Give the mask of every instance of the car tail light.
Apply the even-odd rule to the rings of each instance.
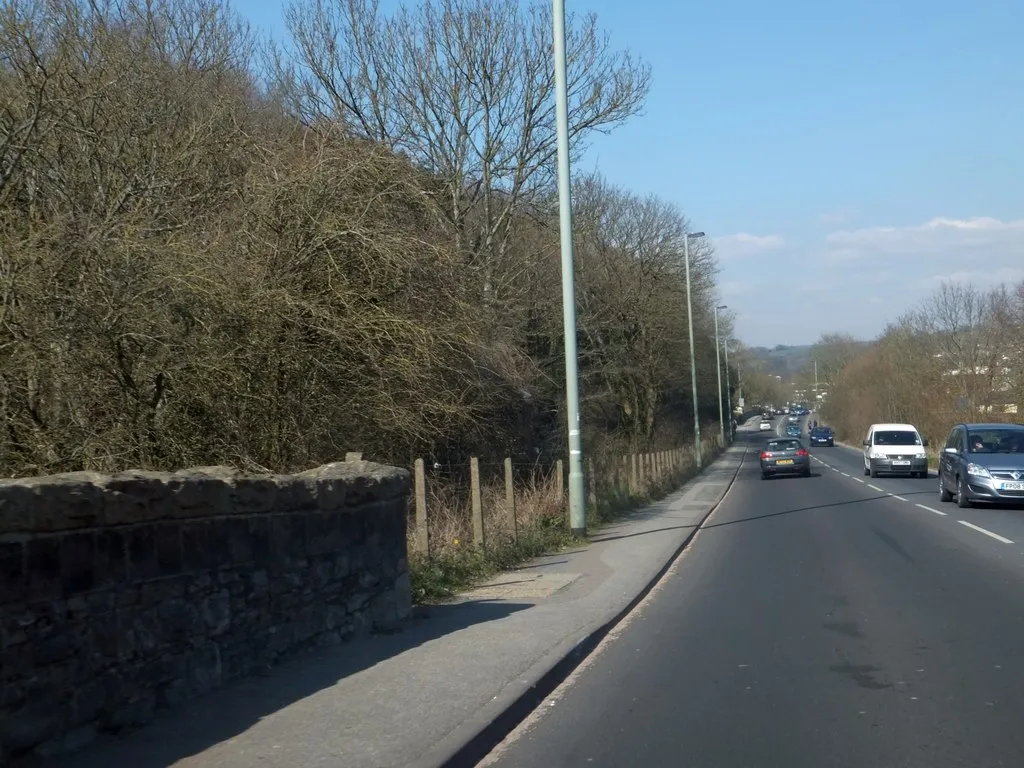
[[[809,454],[807,450],[802,448],[797,450],[795,455],[801,457],[805,456],[809,456]]]
[[[767,451],[763,451],[760,455],[761,460],[762,459],[767,459],[772,457],[773,455],[771,452]]]

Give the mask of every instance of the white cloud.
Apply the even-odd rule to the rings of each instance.
[[[1024,281],[1024,269],[1013,267],[1005,267],[992,270],[961,270],[950,273],[933,275],[932,280],[937,283],[945,282],[972,283],[982,287],[1001,284],[1016,284]]]
[[[722,261],[746,258],[766,252],[778,250],[785,245],[785,240],[779,235],[768,235],[760,236],[747,233],[738,233],[714,238],[715,252]]]
[[[845,331],[867,339],[882,331],[885,325],[914,308],[942,282],[972,283],[983,289],[1001,284],[1018,285],[1024,280],[1024,218],[1003,221],[992,217],[956,218],[937,217],[921,224],[899,227],[876,227],[836,230],[817,241],[786,244],[772,236],[734,235],[727,238],[720,263],[725,281],[750,281],[752,266],[741,257],[757,254],[771,255],[771,269],[757,271],[757,286],[773,296],[795,295],[810,321],[795,330],[790,321],[755,312],[737,318],[737,332],[751,344],[800,343],[817,338],[822,332]]]
[[[973,258],[975,252],[991,253],[1003,257],[1012,256],[1024,260],[1024,219],[1005,222],[989,217],[981,217],[960,220],[938,217],[922,225],[903,227],[880,227],[836,231],[826,235],[825,242],[830,260],[835,263],[896,257]]]

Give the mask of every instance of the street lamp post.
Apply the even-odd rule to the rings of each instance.
[[[728,352],[728,337],[724,343],[725,360],[726,382],[726,399],[728,407],[730,422],[730,442],[734,437],[733,426],[733,419],[734,419],[732,406],[730,374]]]
[[[726,444],[726,437],[724,419],[722,386],[721,363],[720,342],[719,335],[718,312],[721,309],[725,309],[727,305],[717,305],[714,309],[714,322],[715,334],[716,356],[717,389],[720,420],[720,433],[723,446]]]
[[[694,416],[694,440],[695,462],[698,469],[702,467],[700,426],[697,389],[697,378],[696,374],[691,289],[689,255],[689,237],[697,238],[704,237],[704,232],[688,233],[684,233],[684,256],[686,287],[688,325],[689,333],[690,359],[693,408]]]
[[[569,147],[565,17],[564,0],[553,0],[553,42],[556,96],[557,160],[560,222],[561,267],[568,438],[569,455],[568,459],[569,523],[572,535],[579,537],[585,536],[587,527],[584,490],[579,393],[577,334],[574,283],[574,267]]]

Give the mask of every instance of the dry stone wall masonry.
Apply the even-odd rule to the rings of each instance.
[[[392,629],[411,614],[411,594],[406,547],[406,502],[410,481],[406,470],[360,461],[332,463],[294,476],[248,475],[223,467],[197,468],[174,473],[132,471],[109,476],[85,472],[0,482],[0,764],[33,750],[43,753],[77,748],[99,733],[147,723],[156,711],[207,692],[307,647],[330,645],[375,629]]]

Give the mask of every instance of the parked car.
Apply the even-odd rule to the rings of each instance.
[[[801,437],[802,431],[799,425],[795,423],[791,423],[786,425],[785,434],[789,437]]]
[[[824,427],[820,426],[812,429],[809,436],[809,442],[812,447],[819,445],[834,447],[834,433],[831,427]]]
[[[768,441],[760,455],[760,463],[763,480],[781,474],[798,474],[806,477],[810,475],[810,455],[799,439],[789,438],[776,438]]]
[[[1024,424],[957,424],[950,432],[939,459],[939,495],[941,501],[947,502],[955,498],[960,508],[970,507],[974,502],[1003,503],[1024,503]]]
[[[912,477],[927,478],[928,472],[926,450],[927,443],[915,426],[909,424],[889,423],[871,425],[863,444],[864,474],[877,477],[881,474],[908,474]]]

